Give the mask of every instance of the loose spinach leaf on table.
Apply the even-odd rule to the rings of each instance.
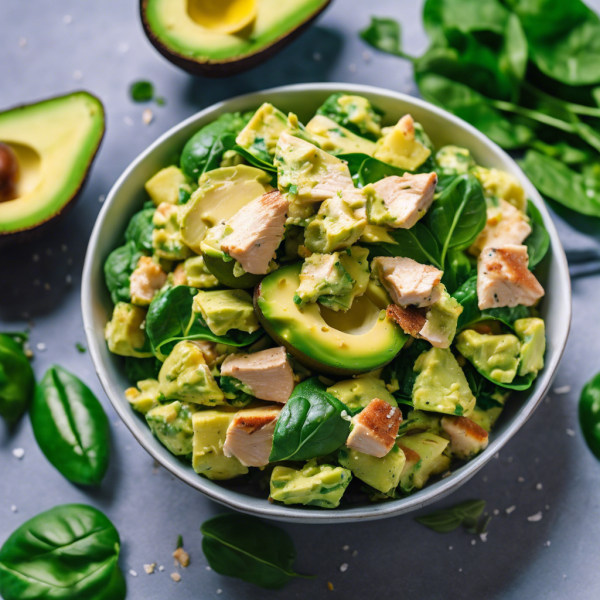
[[[480,518],[485,508],[486,503],[482,500],[471,500],[418,517],[415,520],[436,532],[441,533],[447,533],[455,530],[461,525],[468,529],[476,528]]]
[[[8,539],[0,550],[0,593],[5,600],[21,600],[42,598],[56,600],[125,600],[125,584],[117,566],[120,548],[119,534],[108,518],[96,509],[85,505],[72,504],[59,506],[40,514],[21,525]]]
[[[126,302],[130,302],[130,277],[135,269],[142,254],[136,247],[135,242],[129,241],[124,245],[113,250],[107,259],[104,265],[105,283],[111,295],[113,303],[116,304],[121,301]]]
[[[155,296],[150,305],[146,319],[146,332],[155,355],[161,359],[168,355],[177,343],[184,340],[205,340],[240,347],[250,345],[264,334],[262,329],[249,333],[231,329],[226,335],[220,336],[214,334],[203,321],[201,315],[193,311],[193,297],[197,293],[197,289],[186,286],[176,286],[165,289]]]
[[[524,243],[527,246],[529,259],[529,269],[533,269],[539,264],[546,254],[550,246],[550,238],[544,224],[542,215],[535,205],[530,201],[528,201],[527,213],[530,219],[530,224],[532,228],[531,234],[527,237]]]
[[[584,387],[581,394],[579,402],[579,418],[580,424],[584,437],[589,448],[596,457],[600,460],[600,372],[588,382]]]
[[[273,437],[273,443],[269,461],[273,462],[283,460],[307,460],[332,453],[345,443],[350,431],[350,423],[342,417],[342,412],[347,410],[345,405],[326,391],[326,386],[316,378],[311,378],[298,385],[283,408],[277,421]]]
[[[154,229],[153,218],[155,211],[155,207],[150,208],[146,208],[134,215],[131,219],[126,230],[125,235],[126,242],[133,242],[137,251],[147,253],[152,253],[152,233]]]
[[[59,472],[72,482],[85,485],[98,485],[102,480],[108,467],[110,446],[108,420],[101,405],[90,389],[76,377],[59,366],[52,366],[46,373],[37,387],[30,413],[33,430],[37,442],[45,456]]]
[[[399,23],[393,19],[385,18],[371,17],[371,21],[370,25],[360,32],[360,37],[372,46],[384,52],[404,58],[413,59],[401,50],[401,32]]]
[[[17,341],[22,334],[1,333],[0,338],[0,414],[9,424],[18,420],[28,407],[33,394],[35,383],[34,374],[28,359],[22,350],[24,341]]]
[[[203,523],[200,529],[203,535],[202,548],[209,564],[213,570],[219,574],[240,579],[266,589],[279,589],[295,577],[304,577],[293,571],[293,564],[296,557],[296,552],[293,542],[287,533],[279,528],[249,516],[234,514],[221,514]]]

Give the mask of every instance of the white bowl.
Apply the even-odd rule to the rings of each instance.
[[[281,87],[237,97],[205,109],[168,131],[132,162],[112,188],[96,222],[88,247],[83,273],[82,292],[83,320],[91,356],[101,382],[116,411],[135,437],[154,459],[176,476],[214,500],[237,510],[259,516],[291,522],[324,523],[377,519],[409,512],[445,497],[466,482],[492,458],[528,419],[549,389],[567,341],[571,317],[571,289],[566,258],[557,233],[541,197],[516,164],[505,152],[470,125],[447,112],[423,101],[400,93],[368,86],[337,83],[316,83]],[[547,291],[540,311],[546,322],[547,348],[544,368],[529,391],[511,397],[491,436],[488,449],[444,478],[407,497],[386,502],[344,506],[331,510],[307,507],[275,505],[268,502],[266,494],[235,484],[214,482],[197,475],[190,465],[178,460],[153,435],[143,419],[133,411],[124,396],[124,390],[130,385],[125,376],[122,359],[108,352],[102,331],[112,312],[112,303],[104,282],[103,265],[109,253],[120,244],[128,221],[146,199],[144,184],[156,171],[168,164],[192,134],[224,112],[251,110],[267,100],[284,111],[293,111],[305,123],[329,95],[341,91],[362,95],[384,110],[386,123],[392,124],[408,112],[422,124],[435,145],[453,144],[469,148],[478,164],[507,171],[517,177],[542,215],[551,239],[551,249],[536,273]]]

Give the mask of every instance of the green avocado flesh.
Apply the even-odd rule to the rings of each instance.
[[[84,92],[79,92],[13,109],[0,113],[0,142],[11,146],[19,164],[19,176],[14,199],[0,203],[0,236],[31,229],[48,221],[59,214],[79,192],[103,136],[105,124],[104,111],[101,102],[93,96]]]
[[[267,331],[275,340],[284,345],[293,356],[308,368],[337,375],[364,373],[382,367],[394,358],[408,338],[396,324],[384,314],[388,301],[372,281],[363,296],[356,298],[351,309],[341,314],[315,304],[300,306],[295,304],[293,298],[298,287],[301,263],[280,268],[266,277],[256,289],[255,304],[259,318]]]
[[[181,57],[200,63],[223,63],[258,53],[289,35],[317,14],[328,4],[330,0],[257,0],[256,18],[239,31],[225,33],[202,22],[202,3],[197,0],[146,0],[142,8],[146,25],[159,44]],[[230,9],[228,13],[225,9],[220,17],[225,22],[232,19],[231,14],[234,10]],[[223,4],[240,4],[243,11],[244,2],[228,0],[222,0]],[[213,19],[219,19],[219,15],[212,15]]]

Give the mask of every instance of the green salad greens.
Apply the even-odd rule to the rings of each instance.
[[[105,331],[109,351],[123,357],[125,373],[133,385],[123,393],[160,442],[202,476],[213,480],[248,479],[260,469],[272,502],[328,509],[347,501],[382,501],[401,497],[423,487],[431,477],[445,474],[456,461],[468,461],[487,447],[489,434],[513,391],[527,390],[544,366],[545,330],[537,309],[545,292],[534,273],[550,246],[543,219],[513,174],[478,165],[468,148],[451,145],[435,148],[424,125],[405,115],[393,122],[366,98],[341,92],[329,97],[306,124],[267,102],[250,114],[223,114],[197,131],[183,148],[179,166],[168,166],[152,176],[144,186],[150,199],[129,219],[122,242],[105,263],[106,284],[115,306]],[[227,529],[218,518],[204,529],[207,556],[227,548],[232,557],[255,554],[249,542],[242,549],[227,543]],[[291,576],[291,555],[259,558],[265,587],[279,587]],[[377,43],[394,51],[393,26],[379,23]],[[49,397],[57,396],[68,409],[69,398],[46,383]],[[453,513],[445,528],[453,527],[471,514]]]

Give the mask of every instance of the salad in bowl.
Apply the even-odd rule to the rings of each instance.
[[[535,273],[551,243],[541,215],[513,174],[477,165],[468,148],[452,144],[434,148],[425,130],[409,113],[384,128],[382,111],[359,94],[334,93],[305,124],[268,101],[253,111],[225,113],[201,128],[186,142],[177,164],[166,164],[145,183],[146,202],[128,223],[122,243],[108,255],[103,272],[115,308],[104,332],[109,351],[122,357],[131,387],[122,392],[159,441],[199,475],[214,481],[252,481],[271,503],[332,509],[358,498],[379,503],[408,495],[486,450],[489,434],[514,391],[526,391],[544,368],[545,324],[538,311],[545,292]]]

